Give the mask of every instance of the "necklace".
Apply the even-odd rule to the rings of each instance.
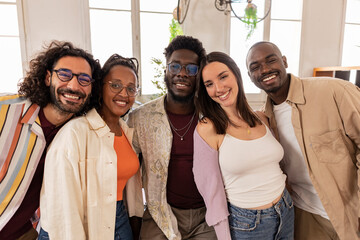
[[[175,127],[172,123],[168,115],[167,116],[170,126],[174,132],[179,138],[180,136],[180,140],[182,141],[184,140],[184,136],[186,135],[189,130],[191,126],[195,116],[195,111],[192,117],[188,123],[183,127],[178,129],[176,128]],[[176,131],[181,131],[183,130],[186,129],[185,133],[182,135],[181,135]]]

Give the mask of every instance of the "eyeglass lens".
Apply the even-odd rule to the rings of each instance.
[[[119,82],[114,82],[110,81],[108,82],[111,90],[115,93],[119,93],[125,88],[128,95],[129,96],[136,96],[138,92],[138,89],[134,86],[124,86]]]
[[[186,73],[190,76],[195,76],[197,74],[198,70],[198,66],[194,64],[181,65],[178,63],[171,63],[168,65],[169,71],[173,74],[179,74],[177,73],[181,72],[182,68],[185,67]]]
[[[82,86],[87,86],[91,84],[92,80],[92,78],[88,75],[84,73],[76,74],[72,73],[72,71],[68,69],[61,68],[61,69],[56,70],[52,70],[55,71],[57,75],[60,80],[65,82],[69,81],[74,77],[72,76],[76,76],[79,84]]]

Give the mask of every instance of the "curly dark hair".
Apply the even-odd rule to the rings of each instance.
[[[109,72],[114,66],[118,66],[119,65],[128,67],[133,70],[136,76],[137,82],[135,86],[139,88],[138,74],[139,64],[137,59],[135,58],[127,58],[122,56],[118,54],[114,54],[109,57],[109,58],[104,64],[101,70],[100,86],[99,97],[97,103],[95,107],[98,109],[100,108],[102,101],[102,92],[105,78]],[[126,115],[126,114],[127,113],[123,114]]]
[[[197,111],[203,118],[199,121],[205,122],[204,118],[210,119],[214,124],[217,134],[225,134],[227,128],[229,124],[236,126],[236,125],[232,123],[228,116],[223,109],[218,103],[211,99],[207,92],[206,88],[203,81],[202,72],[205,66],[213,62],[219,62],[225,64],[231,71],[234,75],[236,79],[239,91],[238,92],[236,104],[236,108],[241,117],[248,123],[250,127],[254,127],[257,123],[261,124],[261,122],[251,108],[247,101],[245,93],[243,86],[243,83],[239,67],[237,65],[233,59],[228,55],[224,53],[220,52],[210,52],[206,57],[201,60],[200,69],[196,79],[196,83],[195,104]]]
[[[82,115],[92,108],[97,103],[98,99],[100,83],[99,82],[101,71],[101,67],[98,60],[94,59],[93,55],[82,49],[75,47],[71,42],[52,41],[48,46],[44,46],[45,50],[39,53],[36,58],[32,59],[29,65],[29,69],[23,81],[19,85],[19,95],[27,98],[32,102],[42,107],[44,107],[51,102],[50,91],[50,87],[45,85],[45,79],[48,71],[52,71],[59,59],[66,56],[80,57],[85,59],[90,65],[92,73],[92,78],[95,80],[92,84],[92,89],[89,102],[77,115]]]
[[[167,62],[174,51],[182,49],[186,49],[190,50],[194,52],[198,55],[200,61],[206,54],[206,52],[201,42],[197,39],[190,36],[178,35],[180,36],[175,37],[165,49],[164,53]]]

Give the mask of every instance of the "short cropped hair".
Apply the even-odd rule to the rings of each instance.
[[[198,55],[200,61],[206,54],[205,50],[201,42],[197,39],[190,36],[178,35],[180,36],[175,37],[165,49],[164,54],[166,58],[166,61],[168,61],[173,52],[177,50],[183,49],[187,49],[194,52]]]

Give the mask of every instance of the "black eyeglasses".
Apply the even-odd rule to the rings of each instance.
[[[77,78],[78,83],[82,86],[89,86],[94,80],[89,75],[84,73],[76,74],[72,73],[72,71],[68,69],[64,68],[61,68],[56,70],[54,69],[51,71],[56,72],[57,76],[61,81],[66,82],[70,81],[75,75]]]
[[[195,76],[198,72],[199,66],[198,66],[194,64],[181,65],[181,64],[174,62],[168,64],[168,69],[171,74],[177,74],[181,72],[182,68],[185,68],[187,76]]]
[[[108,81],[109,87],[110,85],[110,90],[115,93],[120,93],[125,87],[128,96],[130,97],[134,97],[138,94],[139,90],[140,89],[134,86],[123,86],[121,82],[116,82],[118,81],[112,82],[114,81]]]

